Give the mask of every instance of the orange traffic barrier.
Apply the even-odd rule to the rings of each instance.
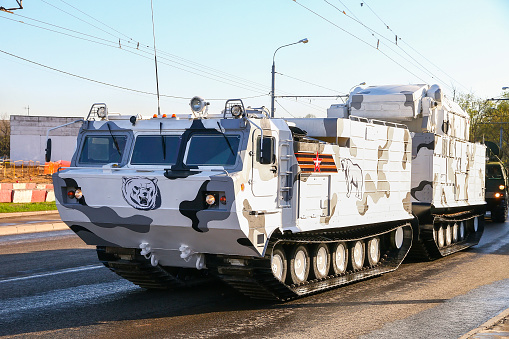
[[[56,172],[62,167],[70,167],[70,161],[60,160],[53,162],[46,162],[44,166],[44,174],[52,174]]]

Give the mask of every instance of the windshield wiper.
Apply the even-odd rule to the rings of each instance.
[[[160,132],[162,143],[163,156],[163,160],[167,159],[166,158],[166,143],[165,138],[162,134],[162,122],[160,122]]]
[[[121,157],[121,153],[120,148],[117,141],[115,137],[112,133],[111,129],[109,125],[109,123],[107,123],[107,126],[110,133],[111,138],[112,137],[115,147]]]
[[[235,153],[228,139],[222,130],[221,125],[220,127],[219,121],[216,121],[221,132],[221,133],[223,136],[230,150],[231,151],[233,156],[235,156]]]

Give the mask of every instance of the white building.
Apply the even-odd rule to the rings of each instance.
[[[45,162],[46,136],[48,129],[78,120],[80,118],[74,117],[25,116],[13,115],[10,118],[10,126],[11,130],[10,139],[10,160],[29,160]],[[52,140],[52,161],[63,160],[70,161],[75,150],[77,137],[81,123],[76,123],[51,131],[49,136]]]

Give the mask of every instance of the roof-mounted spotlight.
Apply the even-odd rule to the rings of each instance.
[[[233,105],[230,109],[231,113],[233,117],[237,118],[241,117],[243,113],[243,109],[242,106],[237,104],[238,105]]]
[[[204,100],[203,98],[196,96],[191,99],[190,104],[193,115],[197,116],[201,116],[206,115],[209,103]]]
[[[97,109],[97,116],[102,119],[106,118],[107,114],[107,108],[103,106]]]

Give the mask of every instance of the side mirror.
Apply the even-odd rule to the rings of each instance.
[[[45,151],[45,160],[46,162],[50,162],[51,160],[51,139],[48,138],[47,141],[47,143]]]
[[[274,147],[275,145],[275,141],[274,137],[270,137],[264,136],[262,140],[259,136],[257,142],[258,147],[257,148],[257,159],[259,163],[264,164],[269,164],[274,163],[275,157]]]

